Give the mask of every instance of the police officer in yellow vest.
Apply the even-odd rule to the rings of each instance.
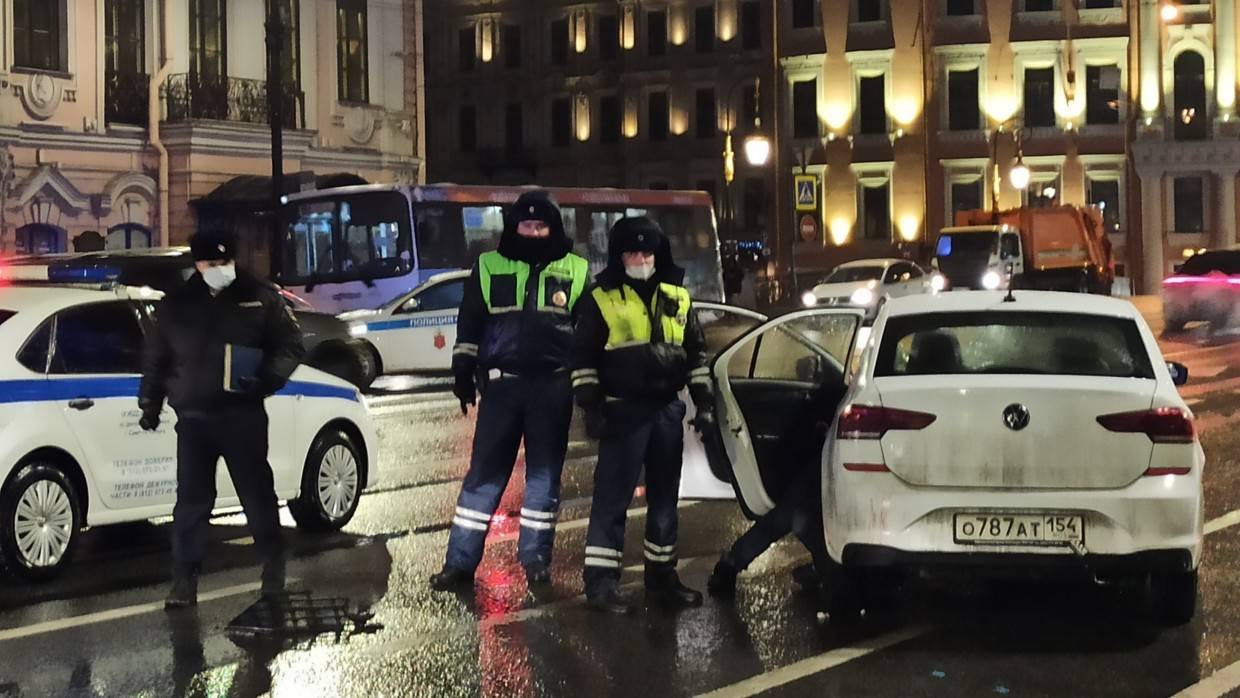
[[[453,357],[454,389],[464,414],[476,401],[480,379],[482,390],[470,466],[457,502],[444,568],[430,578],[434,589],[444,590],[471,585],[482,555],[488,527],[513,470],[519,444],[525,443],[526,479],[520,521],[518,555],[531,585],[547,583],[560,497],[560,484],[572,411],[572,397],[567,367],[572,339],[574,310],[588,283],[588,261],[571,253],[572,241],[566,236],[560,211],[547,192],[527,192],[508,210],[498,250],[481,255],[465,287]]]
[[[573,385],[577,401],[586,412],[588,430],[600,439],[585,557],[584,576],[588,605],[597,610],[623,614],[631,609],[619,591],[626,513],[644,466],[648,509],[644,545],[646,594],[678,606],[700,605],[703,595],[684,586],[677,575],[677,505],[682,463],[683,427],[687,408],[677,395],[687,384],[702,420],[713,414],[709,376],[705,363],[703,335],[692,314],[689,293],[683,285],[684,271],[674,264],[666,238],[656,224],[644,217],[620,219],[611,231],[608,266],[581,302],[572,353]]]

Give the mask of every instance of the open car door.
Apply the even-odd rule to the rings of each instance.
[[[680,488],[680,499],[731,499],[735,497],[730,470],[717,459],[708,458],[703,438],[691,424],[696,415],[696,409],[686,390],[682,396],[688,411],[685,427],[682,474]],[[708,356],[711,360],[723,349],[767,320],[766,316],[753,310],[706,301],[693,301],[692,311],[704,334]]]
[[[808,309],[775,318],[742,335],[716,355],[711,366],[716,398],[716,428],[705,436],[706,452],[713,470],[727,472],[744,513],[754,519],[770,511],[793,478],[806,467],[819,467],[823,442],[848,383],[864,312],[852,309]]]

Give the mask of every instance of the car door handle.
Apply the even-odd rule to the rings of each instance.
[[[88,398],[80,398],[69,401],[68,405],[70,408],[81,411],[92,408],[95,404],[93,400]]]

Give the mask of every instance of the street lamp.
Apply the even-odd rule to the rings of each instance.
[[[1163,4],[1160,11],[1160,15],[1162,20],[1167,23],[1175,21],[1179,14],[1178,6],[1173,2],[1168,1]]]
[[[771,153],[771,143],[768,137],[760,133],[755,133],[746,137],[743,145],[748,163],[752,166],[757,167],[763,167],[767,162]]]
[[[1016,162],[1009,173],[1009,182],[1015,189],[1022,190],[1026,189],[1030,183],[1031,173],[1029,169],[1023,162],[1023,159],[1019,154]]]
[[[726,200],[724,210],[729,226],[730,237],[735,238],[735,214],[731,187],[735,177],[735,152],[733,148],[733,132],[736,122],[736,111],[733,107],[736,90],[745,84],[738,81],[729,91],[725,102],[726,120],[723,160]],[[754,83],[754,112],[753,116],[754,131],[744,138],[742,146],[747,163],[753,167],[763,167],[771,155],[771,143],[769,138],[761,132],[759,82]]]

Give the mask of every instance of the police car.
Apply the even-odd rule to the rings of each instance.
[[[67,565],[82,527],[137,521],[172,514],[176,493],[175,414],[165,407],[159,430],[145,433],[139,426],[137,396],[143,338],[160,292],[145,288],[0,282],[0,563],[10,571],[30,580],[49,580]],[[299,366],[286,387],[266,402],[270,423],[270,458],[278,497],[287,504],[299,526],[310,531],[331,531],[343,527],[354,515],[362,490],[376,482],[377,438],[366,407],[356,386],[312,368]],[[240,504],[224,466],[217,473],[218,508],[234,507]]]
[[[349,334],[369,344],[380,374],[445,371],[450,369],[460,307],[470,271],[457,271],[432,276],[428,281],[409,292],[397,297],[380,308],[351,311],[341,314],[339,318],[349,323]]]

